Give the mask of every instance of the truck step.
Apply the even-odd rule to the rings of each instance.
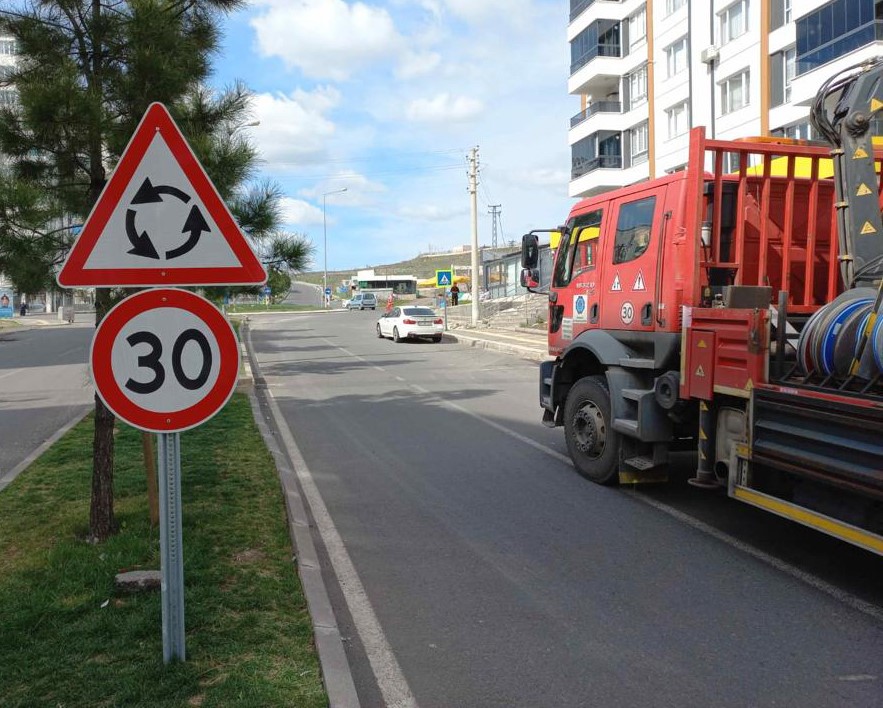
[[[623,460],[623,463],[641,471],[651,469],[657,466],[653,459],[647,456],[635,456]]]
[[[636,389],[626,388],[621,391],[623,398],[635,401],[639,401],[646,395],[655,393],[653,389]]]
[[[617,431],[633,437],[637,437],[639,430],[639,424],[637,420],[620,418],[613,419],[612,428]]]
[[[654,359],[625,357],[619,359],[619,365],[625,368],[654,369],[656,368]]]

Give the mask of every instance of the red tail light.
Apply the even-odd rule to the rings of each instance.
[[[412,319],[404,319],[403,322],[403,324],[410,325],[415,325],[416,323],[416,321]]]
[[[443,324],[443,319],[441,318],[439,318],[434,320],[434,324]]]

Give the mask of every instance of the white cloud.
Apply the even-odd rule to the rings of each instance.
[[[392,19],[386,10],[359,2],[348,4],[342,0],[263,0],[265,11],[252,19],[251,23],[256,32],[259,49],[264,56],[280,57],[289,68],[296,67],[309,77],[344,80],[357,70],[375,62],[397,55],[405,43],[396,30]]]
[[[452,96],[447,93],[441,93],[430,99],[418,99],[411,102],[406,111],[406,115],[409,120],[424,123],[437,123],[460,122],[471,119],[480,114],[484,107],[481,101],[465,96]]]
[[[283,197],[280,201],[282,223],[294,230],[302,230],[305,224],[322,224],[322,210],[304,201],[287,197]]]
[[[251,133],[257,144],[263,157],[271,166],[290,165],[311,160],[326,153],[328,141],[335,132],[335,125],[324,115],[340,102],[340,93],[332,87],[320,86],[309,92],[297,90],[288,95],[280,94],[259,94],[255,96],[252,107],[255,116],[261,123]]]
[[[453,15],[468,22],[477,23],[484,23],[490,21],[497,23],[510,22],[516,24],[522,24],[528,21],[532,8],[532,0],[441,0],[441,4]]]
[[[401,79],[409,79],[414,78],[428,74],[438,67],[441,61],[441,57],[438,53],[432,52],[416,53],[407,51],[400,58],[399,65],[396,70],[396,76]]]

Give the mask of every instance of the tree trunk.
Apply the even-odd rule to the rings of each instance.
[[[90,537],[93,542],[102,542],[117,532],[117,525],[114,513],[113,479],[114,457],[114,429],[115,417],[96,394],[95,399],[95,413],[94,424],[92,489],[90,515]],[[100,288],[96,290],[96,324],[100,323],[110,308],[111,296],[107,289]]]

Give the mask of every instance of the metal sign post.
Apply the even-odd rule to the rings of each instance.
[[[160,499],[160,521],[162,620],[163,658],[165,664],[173,660],[185,661],[184,585],[181,504],[180,448],[180,434],[176,432],[158,434],[158,444]]]

